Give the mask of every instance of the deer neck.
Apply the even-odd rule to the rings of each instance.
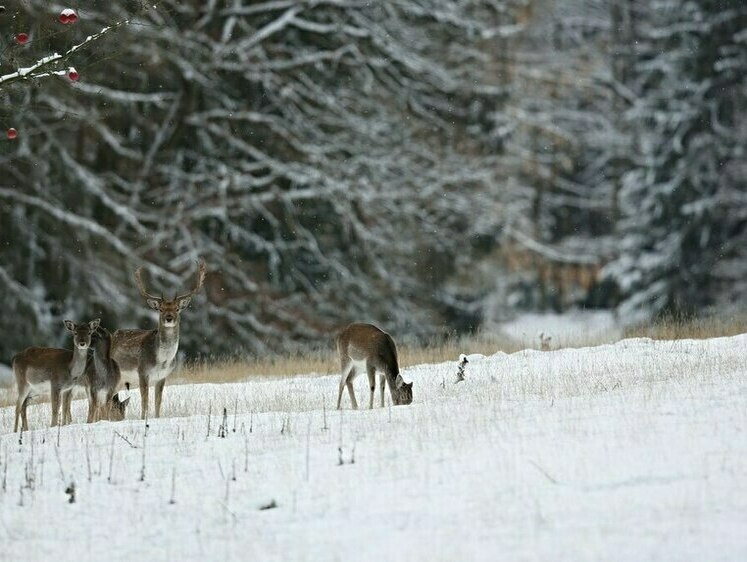
[[[93,360],[96,371],[103,374],[108,368],[110,356],[110,343],[109,339],[104,339],[96,344],[93,349]]]
[[[74,345],[72,361],[69,366],[70,375],[72,379],[79,379],[84,373],[87,361],[88,352],[88,348],[84,349],[81,349]]]
[[[398,366],[395,365],[394,368],[387,366],[384,371],[389,386],[390,392],[394,405],[399,405],[399,391],[396,385],[396,379],[399,372]]]
[[[156,351],[158,363],[170,361],[176,356],[179,344],[179,321],[178,319],[173,327],[165,327],[163,323],[159,323],[159,328],[157,332],[157,347]]]

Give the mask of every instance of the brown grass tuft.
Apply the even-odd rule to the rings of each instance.
[[[624,337],[628,338],[637,337],[647,337],[660,340],[701,339],[732,336],[747,332],[747,315],[737,315],[732,317],[719,317],[711,316],[699,318],[695,317],[678,318],[674,317],[666,317],[648,325],[632,327],[625,330]]]

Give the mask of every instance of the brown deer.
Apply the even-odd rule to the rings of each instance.
[[[348,326],[337,336],[336,343],[341,365],[341,377],[338,394],[337,409],[340,409],[343,390],[347,386],[353,409],[358,408],[352,383],[355,377],[363,370],[367,372],[370,390],[369,408],[373,409],[376,377],[376,370],[380,371],[382,375],[380,380],[381,406],[385,406],[385,380],[388,384],[393,405],[406,405],[411,403],[413,398],[412,383],[405,383],[399,371],[397,351],[394,341],[389,334],[370,324],[355,323]]]
[[[126,407],[130,397],[122,401],[115,392],[120,380],[120,371],[116,362],[112,360],[110,355],[111,343],[111,334],[100,324],[92,334],[89,354],[83,376],[76,381],[76,385],[85,388],[88,397],[89,407],[87,419],[87,424],[105,419],[112,421],[122,421],[126,416]],[[71,407],[72,395],[74,387],[62,392],[62,406],[63,426],[72,422]]]
[[[193,289],[186,294],[178,295],[171,299],[154,296],[147,291],[142,280],[142,267],[136,270],[135,279],[137,286],[148,306],[159,313],[158,329],[148,330],[135,329],[125,330],[117,330],[112,337],[112,357],[120,367],[123,380],[136,378],[139,386],[141,398],[141,419],[147,419],[149,400],[149,385],[155,385],[155,417],[160,417],[161,400],[166,379],[174,370],[179,343],[180,323],[180,314],[189,304],[192,298],[202,287],[206,272],[205,261],[200,261],[197,274],[197,280]]]
[[[12,366],[18,389],[18,396],[16,404],[14,432],[18,430],[19,421],[22,421],[22,431],[28,430],[26,409],[33,392],[41,393],[48,382],[51,397],[52,415],[51,426],[58,426],[59,419],[61,395],[79,385],[84,376],[92,335],[99,325],[99,318],[87,323],[77,324],[69,320],[64,320],[64,325],[73,335],[73,350],[35,347],[31,347],[15,355],[12,360]]]
[[[120,421],[124,419],[126,407],[130,399],[129,397],[121,401],[116,391],[121,379],[121,373],[118,363],[111,357],[112,335],[106,328],[99,326],[94,336],[91,348],[93,352],[86,369],[86,381],[89,404],[87,423],[93,423],[101,420]]]

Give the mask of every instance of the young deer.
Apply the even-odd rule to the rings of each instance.
[[[91,423],[106,419],[112,421],[120,421],[124,419],[126,406],[130,398],[120,401],[119,396],[115,393],[121,378],[121,372],[118,364],[111,356],[112,334],[100,325],[94,335],[92,346],[93,354],[90,358],[86,369],[87,389],[89,404],[87,423]]]
[[[367,372],[371,394],[369,408],[373,409],[376,377],[377,370],[383,373],[380,380],[381,406],[385,405],[385,381],[387,382],[394,405],[406,405],[411,403],[413,398],[412,387],[413,383],[405,383],[399,372],[398,360],[396,346],[391,336],[373,325],[356,323],[348,326],[337,336],[336,343],[341,365],[341,377],[338,396],[337,408],[340,409],[343,390],[347,386],[353,408],[358,409],[352,382],[362,369]]]
[[[13,357],[12,364],[18,390],[18,397],[16,405],[14,432],[18,430],[19,421],[22,421],[22,430],[28,430],[26,409],[32,391],[42,392],[41,386],[49,383],[51,397],[52,415],[51,426],[58,426],[61,394],[80,384],[84,374],[92,335],[101,321],[97,319],[83,324],[76,324],[68,320],[64,321],[65,326],[73,335],[73,350],[34,347],[28,348]]]
[[[159,324],[157,329],[151,330],[132,329],[128,330],[117,330],[113,335],[111,357],[118,363],[124,380],[136,378],[139,385],[141,397],[141,418],[146,419],[148,411],[149,393],[149,385],[155,385],[155,415],[159,418],[163,390],[166,379],[172,372],[176,364],[176,357],[179,344],[180,314],[189,304],[192,298],[202,287],[206,271],[205,262],[201,261],[199,265],[196,284],[192,290],[185,294],[176,296],[172,299],[157,297],[147,292],[142,280],[142,267],[135,272],[136,285],[149,307],[159,312]]]
[[[76,380],[76,385],[62,392],[62,406],[63,426],[72,422],[71,408],[72,396],[75,386],[85,388],[88,397],[89,407],[87,423],[108,419],[110,421],[123,421],[126,415],[126,406],[129,401],[129,397],[122,402],[115,393],[120,377],[119,366],[110,358],[111,335],[106,329],[99,325],[92,334],[89,354],[83,376]]]

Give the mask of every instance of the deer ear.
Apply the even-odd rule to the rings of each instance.
[[[67,330],[68,330],[72,332],[75,330],[75,326],[73,322],[69,320],[64,320],[64,324]]]
[[[405,384],[403,378],[398,374],[395,380],[395,384],[397,389],[401,389]]]
[[[186,308],[191,302],[191,297],[187,297],[180,299],[178,303],[178,307],[180,311]]]
[[[94,331],[99,327],[100,323],[100,319],[98,318],[90,322],[89,323],[89,327],[91,331]]]
[[[146,299],[146,302],[149,307],[154,310],[159,310],[160,306],[160,301],[157,299],[152,299],[148,298],[150,299]]]
[[[124,401],[121,401],[121,404],[122,408],[126,407],[131,398],[129,395]]]

